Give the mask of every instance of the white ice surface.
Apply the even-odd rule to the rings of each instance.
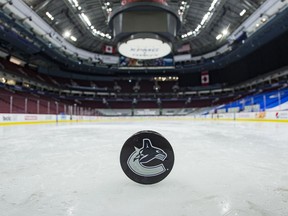
[[[284,123],[262,123],[169,121],[142,121],[134,122],[46,125],[12,126],[0,127],[0,216],[6,216],[288,216],[288,125]],[[169,176],[160,183],[153,185],[141,185],[133,182],[125,176],[120,167],[119,156],[123,143],[135,132],[147,129],[157,131],[167,138],[173,146],[175,154],[175,165]]]

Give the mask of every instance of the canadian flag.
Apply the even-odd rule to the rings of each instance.
[[[111,54],[115,52],[114,47],[110,45],[105,45],[103,51],[106,53],[111,53]]]
[[[201,84],[204,85],[209,85],[209,72],[208,71],[204,71],[202,72],[201,73]]]
[[[183,45],[179,48],[177,50],[178,53],[189,52],[191,49],[189,42],[188,44],[185,44]]]

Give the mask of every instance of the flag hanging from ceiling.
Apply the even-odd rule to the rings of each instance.
[[[111,54],[115,53],[115,48],[113,46],[109,45],[104,45],[103,52],[105,53],[109,53]]]
[[[204,71],[202,72],[201,73],[201,84],[204,85],[209,85],[210,80],[209,79],[209,72],[208,71]]]
[[[178,53],[189,52],[190,52],[191,48],[189,43],[188,43],[186,44],[185,44],[178,48],[177,51]]]

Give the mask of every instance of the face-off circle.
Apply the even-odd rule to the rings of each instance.
[[[121,151],[120,156],[120,160],[121,166],[125,174],[132,180],[138,183],[143,184],[152,184],[157,183],[164,179],[171,171],[173,167],[174,163],[174,153],[172,147],[168,141],[160,134],[156,132],[152,131],[140,131],[129,138],[124,144]]]

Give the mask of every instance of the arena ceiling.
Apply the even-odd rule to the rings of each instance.
[[[167,1],[175,11],[183,13],[182,20],[182,26],[174,41],[174,65],[170,67],[156,67],[144,64],[137,67],[123,67],[120,61],[122,57],[117,54],[103,53],[103,45],[115,45],[110,28],[108,26],[108,14],[120,5],[120,1],[100,1],[60,0],[56,1],[52,0],[41,1],[35,0],[12,1],[8,0],[0,0],[0,56],[9,59],[11,55],[21,60],[23,64],[35,68],[41,73],[65,76],[92,76],[96,79],[110,80],[117,76],[126,77],[135,76],[143,78],[162,75],[180,76],[182,74],[196,74],[206,70],[210,71],[223,70],[232,63],[246,61],[245,57],[271,41],[279,37],[287,31],[288,9],[288,0],[273,0],[259,1],[247,0],[237,1],[231,0],[187,1]],[[192,49],[186,53],[175,51],[182,45],[190,44]],[[270,56],[279,52],[268,50],[264,56]],[[190,58],[176,60],[182,56]],[[283,56],[287,53],[282,49]],[[243,70],[249,74],[248,70]]]
[[[168,5],[181,15],[182,25],[174,43],[174,52],[177,53],[177,49],[183,45],[189,44],[191,48],[190,53],[193,55],[200,55],[216,49],[226,43],[228,35],[232,32],[258,8],[266,1],[264,0],[186,0],[181,1],[171,0],[167,0]],[[102,53],[104,45],[114,45],[111,29],[108,26],[108,21],[109,13],[121,5],[120,0],[43,0],[23,0],[56,31],[65,37],[67,41],[79,48],[93,52]]]

